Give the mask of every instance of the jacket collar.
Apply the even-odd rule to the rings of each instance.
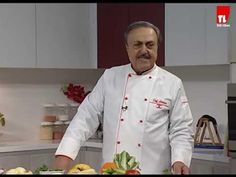
[[[141,75],[148,75],[146,74],[152,75],[154,72],[158,67],[155,63],[153,67],[154,68],[152,68],[149,70],[142,73]],[[129,66],[128,72],[129,74],[133,74],[137,75],[137,74],[133,69],[131,66],[131,63],[127,65]]]

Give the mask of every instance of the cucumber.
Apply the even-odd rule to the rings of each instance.
[[[134,165],[130,168],[133,169],[138,168],[139,162],[136,162],[136,161],[132,164]]]
[[[105,175],[110,175],[112,173],[106,172],[101,173]]]
[[[120,164],[120,160],[121,158],[120,154],[115,154],[113,161],[119,169],[120,168],[121,168]]]
[[[114,172],[117,174],[125,174],[127,172],[125,170],[119,169],[114,169]],[[113,174],[114,174],[114,173],[113,172]]]
[[[121,160],[120,164],[123,170],[127,170],[127,158],[126,154],[127,154],[124,150],[121,154]]]
[[[114,159],[113,162],[116,164],[117,168],[120,168],[120,165],[118,159]]]
[[[102,174],[112,174],[114,171],[114,169],[110,168],[106,169],[105,169]]]
[[[132,169],[133,165],[134,167],[135,157],[131,157],[131,158],[128,162],[128,169]]]
[[[113,161],[116,165],[118,169],[117,169],[118,171],[121,170],[120,172],[121,174],[125,174],[125,171],[129,169],[133,169],[138,168],[139,164],[139,162],[137,162],[135,157],[130,155],[128,152],[124,151],[120,152],[122,153],[118,153],[114,155],[114,157]],[[116,173],[118,173],[117,171]]]
[[[132,157],[134,156],[132,156],[127,152],[126,151],[127,161],[128,162]]]

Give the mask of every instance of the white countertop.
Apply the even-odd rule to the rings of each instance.
[[[225,163],[229,163],[229,161],[230,157],[227,157],[224,151],[225,150],[207,150],[203,151],[205,150],[194,149],[194,151],[192,157],[194,159],[206,160],[211,161],[221,162]]]
[[[27,151],[38,150],[55,149],[57,148],[60,142],[60,140],[40,140],[36,141],[32,141],[34,142],[28,141],[14,141],[4,142],[0,143],[0,153],[7,153],[12,152]],[[203,152],[198,152],[194,151],[193,154],[192,158],[195,159],[205,160],[212,161],[216,161],[225,163],[229,163],[229,160],[230,158],[224,155],[223,151],[205,151],[207,152],[201,151]],[[102,148],[102,140],[96,139],[89,139],[82,147]]]
[[[23,151],[40,150],[51,149],[55,149],[58,147],[60,140],[40,140],[36,141],[32,141],[34,142],[28,141],[20,141],[0,143],[0,153],[12,152]],[[102,141],[98,139],[90,139],[81,147],[89,147],[98,148],[102,148]]]

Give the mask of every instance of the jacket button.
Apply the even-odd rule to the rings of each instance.
[[[138,147],[141,147],[141,144],[139,142]]]
[[[122,118],[119,120],[124,121],[124,119]]]
[[[120,141],[117,141],[117,144],[120,144]]]
[[[128,108],[128,106],[123,106],[120,108],[124,111],[126,111]]]
[[[141,123],[143,123],[143,120],[138,121]]]
[[[125,100],[128,100],[128,97],[125,97]]]
[[[132,75],[130,74],[128,74],[128,77],[132,77]]]
[[[149,80],[150,79],[153,77],[149,76]]]
[[[147,98],[145,98],[144,101],[147,101]]]

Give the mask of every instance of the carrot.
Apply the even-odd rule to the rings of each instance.
[[[100,170],[101,174],[104,170],[109,169],[117,169],[117,167],[115,163],[113,162],[107,162],[103,164]]]

